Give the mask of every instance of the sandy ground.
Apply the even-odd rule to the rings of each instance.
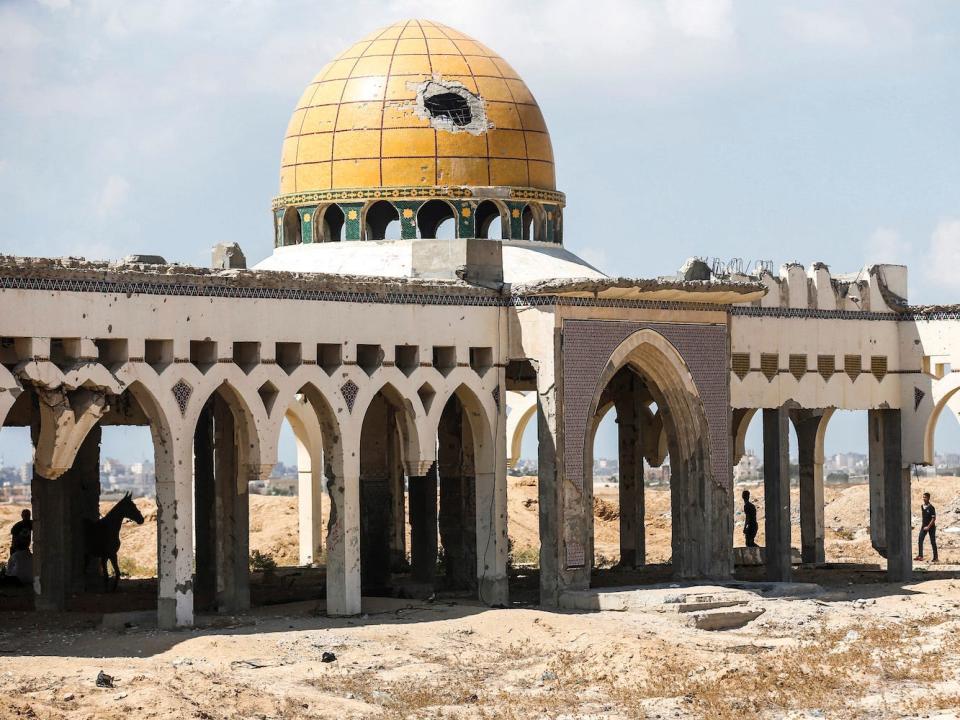
[[[918,565],[914,580],[907,584],[855,583],[824,570],[802,597],[770,598],[751,588],[750,608],[763,614],[742,627],[716,631],[696,629],[687,615],[656,604],[625,612],[550,611],[529,606],[494,611],[470,602],[365,599],[362,618],[326,619],[317,601],[263,607],[235,617],[201,616],[202,628],[176,632],[157,631],[146,618],[120,630],[104,630],[96,613],[51,615],[7,611],[0,615],[0,718],[461,718],[958,718],[960,699],[960,576],[955,567]],[[827,559],[877,561],[868,541],[866,486],[827,488]],[[296,498],[251,497],[251,546],[287,565],[296,561]],[[510,532],[516,555],[536,546],[536,483],[528,479],[510,480]],[[647,489],[648,556],[655,562],[669,558],[669,496],[665,491]],[[597,551],[608,559],[616,558],[616,488],[598,488]],[[124,551],[134,566],[150,567],[155,555],[150,503],[140,503],[149,520],[142,527],[124,526]],[[923,488],[933,493],[944,530],[955,526],[960,479],[946,478],[915,483],[917,508]],[[941,557],[960,559],[954,533],[941,532]],[[17,508],[0,507],[0,531],[18,515]],[[100,670],[113,677],[113,688],[97,688],[95,681]],[[325,651],[336,655],[333,662],[322,662]]]
[[[367,600],[363,618],[328,620],[310,603],[269,608],[269,612],[219,619],[219,626],[172,633],[134,626],[119,632],[98,629],[81,619],[18,615],[6,618],[0,633],[0,718],[458,718],[832,718],[955,717],[960,704],[957,660],[960,655],[960,580],[935,580],[900,586],[855,587],[809,599],[758,599],[752,604],[764,614],[742,628],[710,632],[690,627],[684,614],[654,608],[632,612],[551,612],[534,608],[491,610],[468,603],[423,603],[393,600]],[[113,677],[112,688],[97,688],[94,680],[101,671]],[[323,652],[334,653],[335,661],[322,662]]]

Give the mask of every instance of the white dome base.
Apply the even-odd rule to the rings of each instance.
[[[332,243],[302,244],[276,248],[271,256],[257,264],[254,269],[332,274],[378,276],[396,278],[413,276],[413,246],[420,240],[385,240],[381,241],[347,241]],[[532,241],[512,240],[490,240],[482,242],[499,242],[502,248],[503,282],[511,284],[521,284],[553,279],[584,278],[605,278],[604,274],[561,246]],[[459,256],[451,243],[450,266],[451,273],[455,270]],[[435,247],[443,245],[437,241],[430,241]],[[443,258],[436,258],[438,266],[443,264]]]

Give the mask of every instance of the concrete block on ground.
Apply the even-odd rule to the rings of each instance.
[[[762,608],[750,607],[752,608],[725,609],[709,610],[692,613],[687,617],[686,624],[690,627],[702,630],[715,631],[738,629],[751,622],[764,613]]]

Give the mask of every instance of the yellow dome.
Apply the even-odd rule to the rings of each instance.
[[[305,90],[289,123],[282,149],[280,195],[330,190],[393,187],[500,186],[555,190],[554,156],[545,122],[535,99],[513,68],[486,46],[446,26],[423,20],[408,20],[374,32],[324,67]]]

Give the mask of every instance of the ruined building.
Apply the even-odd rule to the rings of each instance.
[[[301,562],[326,564],[326,611],[333,616],[359,613],[362,593],[388,592],[398,573],[430,586],[438,579],[438,547],[443,549],[444,582],[493,605],[508,602],[507,471],[527,422],[536,422],[539,443],[540,589],[543,604],[557,605],[565,592],[590,587],[593,556],[592,439],[602,415],[614,408],[618,417],[622,563],[644,564],[643,459],[656,466],[670,456],[672,504],[672,572],[679,578],[727,578],[733,573],[734,511],[732,468],[742,453],[746,424],[763,410],[768,573],[782,580],[791,574],[787,433],[791,421],[798,431],[803,560],[823,561],[823,435],[834,409],[869,411],[871,533],[893,579],[911,573],[909,465],[932,461],[933,424],[960,384],[960,374],[951,371],[960,324],[954,311],[909,307],[904,266],[873,266],[851,276],[836,276],[824,265],[718,276],[695,261],[673,280],[609,277],[564,249],[565,196],[555,187],[554,160],[546,123],[531,92],[510,65],[484,45],[448,27],[414,19],[370,34],[323,67],[297,102],[283,142],[271,257],[249,270],[238,247],[218,246],[214,269],[186,267],[145,255],[114,263],[26,258],[0,259],[0,422],[31,427],[35,447],[36,607],[62,608],[82,571],[79,518],[96,514],[99,435],[104,424],[149,424],[154,442],[158,509],[158,614],[162,626],[190,625],[196,608],[241,609],[249,605],[247,482],[270,474],[284,418],[292,425],[299,445]],[[320,507],[330,502],[330,523],[320,525]]]

